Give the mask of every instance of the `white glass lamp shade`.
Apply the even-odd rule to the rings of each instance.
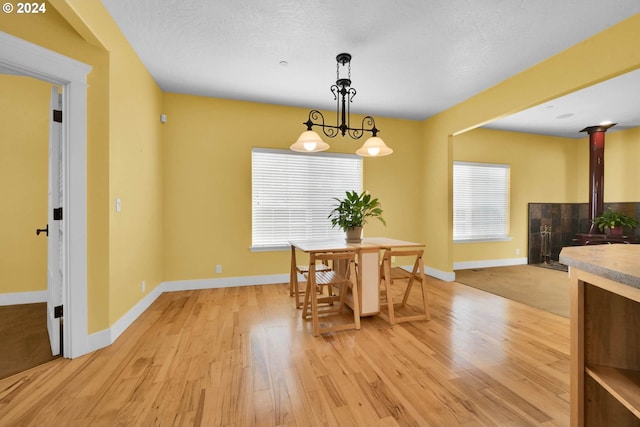
[[[291,150],[299,152],[315,152],[324,151],[329,148],[329,144],[323,141],[320,137],[316,132],[311,130],[308,130],[303,132],[295,143],[290,146]]]
[[[365,142],[361,148],[356,151],[356,155],[357,154],[361,156],[372,157],[376,157],[385,156],[393,153],[393,150],[387,146],[381,138],[377,137],[371,137]]]

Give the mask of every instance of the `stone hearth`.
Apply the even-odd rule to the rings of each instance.
[[[528,203],[528,222],[529,226],[528,245],[528,264],[537,264],[541,263],[541,240],[540,227],[546,225],[551,225],[551,259],[557,261],[562,247],[576,245],[575,239],[577,234],[587,232],[590,227],[588,203]],[[640,202],[625,202],[621,203],[604,203],[605,209],[610,207],[614,210],[621,211],[630,216],[634,216],[640,220]],[[640,240],[640,226],[635,229],[635,240]]]

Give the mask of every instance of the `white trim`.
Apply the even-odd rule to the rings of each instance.
[[[289,283],[289,274],[277,274],[279,275],[257,276],[248,276],[232,277],[216,279],[209,279],[191,280],[164,282],[161,285],[164,292],[191,290],[208,289],[246,286],[270,284],[285,283]]]
[[[454,270],[460,270],[476,268],[485,268],[507,266],[520,265],[528,263],[528,258],[524,257],[520,257],[521,258],[501,259],[484,260],[472,261],[460,262],[454,263]]]
[[[86,75],[91,71],[92,67],[88,65],[50,50],[21,39],[4,32],[0,31],[0,64],[9,69],[20,74],[28,75],[51,83],[62,84],[70,82],[80,83],[86,87]]]
[[[48,294],[46,290],[44,291],[36,291],[24,292],[8,293],[0,294],[0,306],[4,306],[24,304],[39,303],[47,301]]]
[[[477,243],[499,242],[504,241],[511,241],[514,239],[510,236],[505,236],[505,237],[483,238],[456,239],[452,240],[454,244]]]
[[[266,153],[298,155],[307,156],[328,157],[349,158],[356,159],[360,159],[361,157],[360,155],[347,153],[325,152],[299,152],[290,150],[258,147],[252,147],[252,152],[259,152]]]
[[[455,272],[446,272],[425,266],[424,271],[425,275],[433,277],[446,282],[451,282],[455,280]],[[404,266],[399,266],[410,273],[413,269],[413,265],[408,265]]]
[[[497,168],[510,169],[510,164],[493,163],[489,162],[477,162],[459,161],[455,161],[454,159],[453,164],[455,165],[459,165],[478,166],[482,167],[489,166]]]
[[[95,333],[88,336],[87,343],[88,352],[94,351],[108,346],[114,343],[124,331],[136,321],[141,314],[148,309],[151,305],[162,293],[167,292],[221,288],[270,284],[288,283],[289,279],[289,274],[277,274],[277,275],[232,277],[215,279],[204,279],[162,282],[119,319],[112,327]]]
[[[112,327],[92,334],[88,337],[87,344],[88,351],[94,351],[108,346],[114,343],[123,332],[136,321],[141,314],[150,307],[153,302],[164,292],[210,289],[285,283],[289,283],[289,274],[282,274],[255,276],[248,276],[202,279],[162,282],[119,319]],[[445,272],[425,267],[425,274],[450,282],[455,280],[455,274],[451,272]],[[411,270],[414,266],[403,266],[407,270]]]
[[[134,323],[151,305],[163,292],[161,284],[151,291],[127,312],[111,327],[101,331],[89,335],[87,341],[87,347],[89,352],[95,351],[113,344],[126,329]]]
[[[112,333],[111,328],[110,328],[92,334],[87,337],[87,353],[88,353],[110,346],[114,342],[111,337]]]
[[[62,86],[64,114],[62,144],[65,155],[65,202],[63,208],[65,224],[64,260],[65,258],[63,288],[65,312],[64,331],[64,356],[70,358],[78,357],[89,352],[88,342],[87,293],[86,171],[86,78],[92,67],[60,54],[0,31],[0,66],[22,74]]]
[[[163,292],[160,285],[150,292],[131,309],[116,322],[110,329],[110,341],[111,343],[115,342],[120,335],[141,315],[148,309],[151,305]]]
[[[450,282],[455,281],[455,273],[453,272],[447,272],[439,270],[426,266],[424,267],[425,273],[425,274],[436,278],[443,281]]]

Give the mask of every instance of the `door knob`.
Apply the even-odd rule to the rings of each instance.
[[[49,233],[48,227],[48,223],[46,227],[47,228],[41,229],[37,229],[36,232],[37,235],[40,235],[41,232],[47,233],[46,234],[48,237],[48,231]]]

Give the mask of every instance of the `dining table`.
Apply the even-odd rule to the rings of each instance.
[[[296,291],[296,304],[299,298],[298,291],[298,270],[297,251],[309,255],[313,253],[351,251],[355,251],[357,258],[357,281],[360,299],[360,316],[370,316],[378,314],[380,310],[379,286],[380,278],[379,270],[382,251],[395,248],[422,248],[426,244],[385,237],[368,237],[357,243],[349,242],[344,239],[314,240],[293,240],[289,242],[291,246],[291,259],[290,288]]]

